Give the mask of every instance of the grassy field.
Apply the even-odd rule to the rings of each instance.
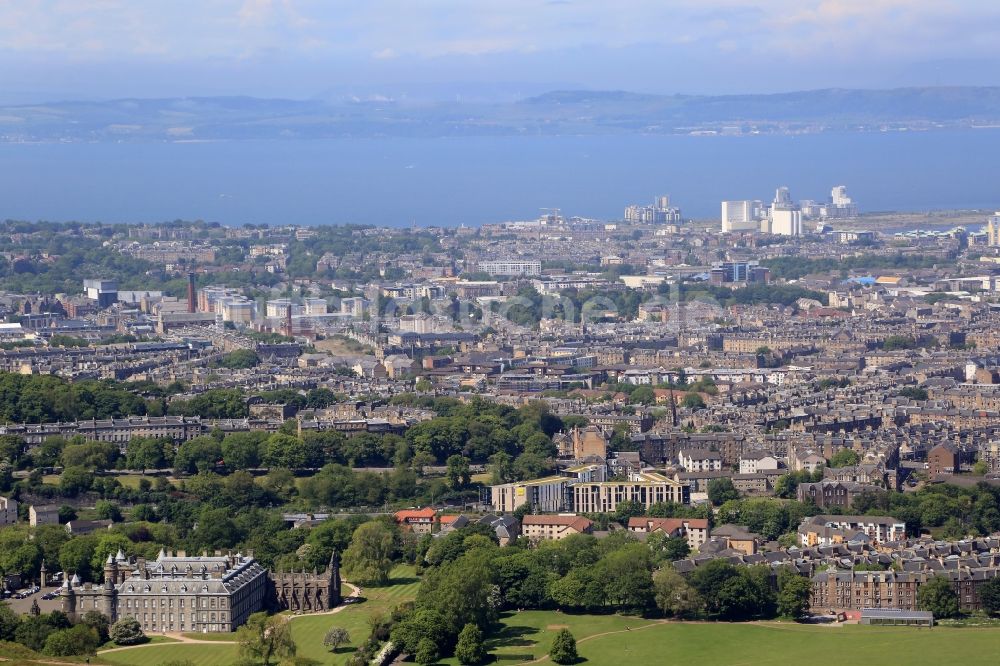
[[[154,666],[173,661],[189,661],[196,666],[223,666],[234,663],[239,658],[236,644],[191,644],[171,643],[131,649],[108,653],[99,653],[98,658],[103,662],[111,664],[143,666]]]
[[[369,630],[367,620],[374,613],[387,611],[398,604],[415,598],[418,584],[413,567],[401,566],[393,570],[391,586],[363,589],[363,602],[349,605],[335,614],[298,616],[292,619],[292,630],[299,654],[316,660],[323,664],[344,664],[357,645],[367,637]],[[153,666],[175,660],[188,660],[197,666],[225,666],[239,659],[237,644],[218,641],[233,640],[232,633],[208,637],[213,643],[157,645],[98,655],[102,661],[123,666]],[[352,641],[350,645],[341,647],[336,654],[332,654],[321,644],[326,633],[333,626],[344,627],[350,634]],[[202,640],[206,636],[190,634],[191,639]]]
[[[890,662],[909,666],[938,665],[943,663],[994,664],[1000,647],[1000,629],[938,628],[932,629],[797,625],[793,623],[730,624],[724,623],[677,623],[622,616],[572,615],[554,612],[526,611],[504,615],[502,619],[503,629],[488,640],[488,647],[499,664],[513,664],[536,660],[548,663],[547,653],[556,632],[565,626],[577,639],[580,656],[591,664],[617,664],[650,663],[673,665],[697,663],[703,666],[775,666],[820,658],[823,664],[833,660],[825,655],[836,655],[836,660],[860,666],[885,663],[887,654]],[[458,664],[453,658],[441,663]]]
[[[396,567],[392,574],[392,584],[382,588],[364,587],[362,594],[365,601],[348,607],[334,615],[305,615],[293,620],[293,634],[299,654],[319,661],[324,664],[343,664],[369,633],[368,618],[378,612],[387,612],[400,603],[415,599],[419,582],[410,566]],[[327,631],[334,626],[346,628],[352,638],[350,645],[340,647],[335,656],[321,643]]]
[[[994,664],[1000,649],[1000,628],[938,627],[931,629],[801,625],[775,622],[748,624],[667,622],[620,615],[578,615],[549,611],[528,611],[504,614],[501,629],[487,641],[497,664],[515,664],[539,660],[549,664],[547,654],[554,636],[561,628],[570,628],[578,642],[579,654],[590,664],[651,663],[673,665],[697,663],[703,666],[776,666],[808,660],[826,663],[834,659],[859,666],[887,663],[904,663],[908,666],[938,666],[943,663]],[[363,589],[364,600],[332,615],[302,615],[292,619],[292,628],[299,654],[325,664],[344,664],[359,642],[368,635],[368,617],[414,598],[419,584],[411,566],[394,569],[391,586]],[[194,644],[168,643],[100,655],[100,661],[120,666],[154,666],[173,660],[187,660],[198,666],[225,666],[239,659],[236,644],[219,642]],[[332,654],[321,644],[326,631],[336,625],[349,631],[353,642]],[[453,657],[442,664],[458,664]]]

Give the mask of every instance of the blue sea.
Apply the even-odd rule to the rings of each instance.
[[[605,219],[618,219],[627,203],[650,203],[655,195],[666,194],[689,217],[717,218],[721,199],[772,199],[775,186],[788,185],[795,199],[826,199],[832,185],[844,184],[864,211],[1000,208],[1000,128],[953,131],[749,136],[611,136],[404,138],[171,143],[98,143],[0,144],[0,218],[129,222],[200,219],[234,225],[246,223],[299,224],[366,223],[384,225],[463,225],[536,218],[542,208],[561,208],[564,214]]]

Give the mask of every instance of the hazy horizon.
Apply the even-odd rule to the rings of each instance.
[[[302,99],[353,94],[378,94],[504,100],[560,89],[619,90],[665,94],[745,94],[828,88],[886,88],[952,85],[1000,85],[1000,55],[995,48],[1000,32],[1000,6],[969,0],[943,4],[926,0],[775,0],[762,7],[743,0],[676,0],[666,3],[646,0],[614,4],[585,0],[455,2],[440,0],[418,3],[378,0],[359,5],[298,0],[181,0],[170,3],[133,3],[126,0],[43,0],[0,5],[0,103],[233,95]]]

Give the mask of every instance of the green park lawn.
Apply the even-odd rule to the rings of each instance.
[[[488,647],[497,664],[514,664],[537,660],[550,663],[546,655],[555,634],[565,626],[575,635],[581,657],[593,665],[644,663],[713,666],[775,666],[810,661],[828,663],[834,660],[861,666],[889,663],[936,666],[944,663],[995,664],[1000,648],[1000,628],[936,627],[932,629],[802,625],[776,622],[736,624],[724,623],[681,623],[619,615],[581,615],[549,611],[525,611],[502,615],[500,630],[488,639]],[[331,615],[301,615],[292,619],[292,630],[299,654],[326,664],[344,664],[357,645],[368,635],[368,617],[416,597],[418,582],[411,567],[397,567],[390,586],[363,589],[364,601]],[[155,666],[169,661],[186,660],[198,666],[225,666],[239,659],[236,643],[213,642],[198,644],[168,643],[100,654],[100,661],[120,666]],[[323,636],[332,625],[347,629],[353,641],[333,655],[322,645]],[[210,638],[232,641],[232,634]],[[454,665],[458,662],[452,657],[440,663]]]
[[[376,612],[387,612],[397,604],[415,599],[418,583],[412,566],[399,566],[392,573],[392,583],[384,587],[364,587],[362,594],[365,601],[347,606],[335,614],[295,616],[292,621],[292,631],[299,655],[314,659],[323,664],[344,664],[357,646],[369,635],[368,618]],[[188,634],[190,638],[197,640],[209,640],[213,643],[156,645],[100,654],[101,661],[122,666],[154,666],[171,661],[187,660],[198,666],[228,666],[239,659],[237,644],[221,641],[234,641],[234,634],[219,634],[211,636]],[[340,647],[334,656],[322,643],[325,633],[334,625],[347,629],[352,640],[350,645]]]
[[[191,644],[171,643],[140,647],[109,653],[99,653],[97,658],[106,663],[133,666],[154,666],[174,661],[188,661],[197,666],[225,666],[238,660],[237,645],[224,643],[214,644]]]
[[[799,662],[830,663],[834,661],[862,666],[892,662],[909,666],[938,665],[944,663],[995,664],[1000,647],[1000,629],[938,628],[933,629],[803,625],[777,622],[736,624],[728,623],[678,623],[615,615],[577,615],[546,611],[526,611],[503,615],[502,630],[488,639],[487,646],[498,664],[514,664],[539,659],[548,664],[547,654],[556,631],[565,627],[575,635],[583,663],[621,665],[639,663],[714,666],[776,666]],[[458,664],[452,658],[441,663]]]

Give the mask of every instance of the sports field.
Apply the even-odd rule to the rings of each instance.
[[[415,598],[418,584],[412,567],[401,566],[392,571],[392,585],[379,588],[364,588],[362,592],[363,602],[346,606],[335,614],[295,616],[292,621],[292,629],[299,655],[314,659],[323,664],[344,664],[360,642],[367,638],[369,630],[367,620],[373,613],[389,611],[395,605]],[[198,643],[175,643],[167,645],[155,645],[99,654],[100,661],[123,666],[154,666],[172,661],[189,661],[198,666],[225,666],[239,659],[237,644],[222,641],[233,640],[233,635],[212,636],[210,640]],[[321,643],[328,629],[334,625],[348,629],[352,640],[350,645],[340,647],[334,655]],[[198,640],[204,637],[188,634],[189,639]]]

